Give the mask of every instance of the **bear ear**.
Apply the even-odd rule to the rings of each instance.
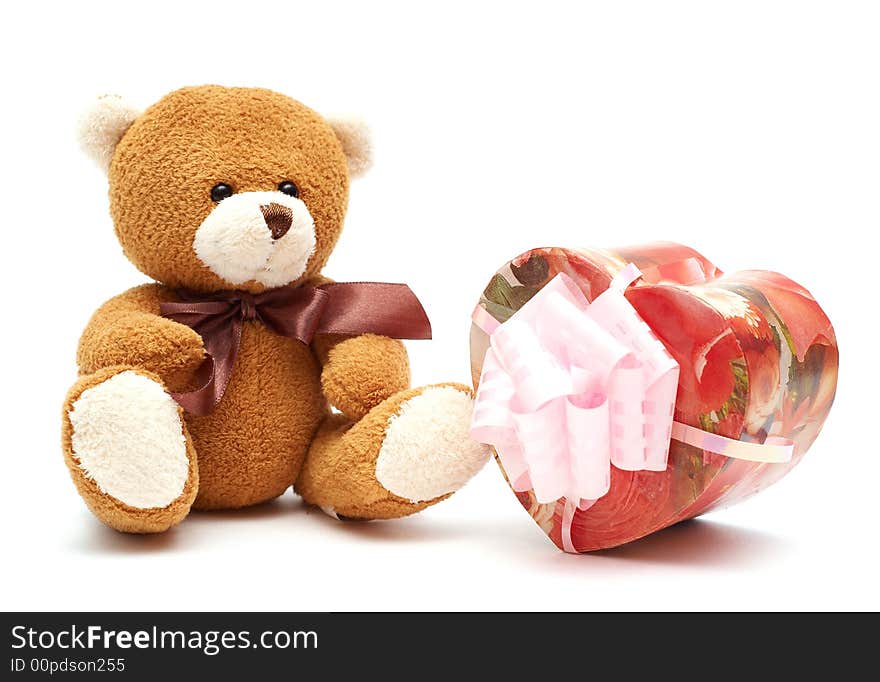
[[[133,122],[140,116],[141,112],[117,95],[106,95],[99,98],[80,118],[77,132],[80,145],[86,154],[90,157],[106,172],[108,169],[116,146]]]
[[[351,177],[357,177],[366,173],[372,165],[372,148],[370,132],[366,123],[356,117],[326,117],[341,144],[348,162],[349,173]]]

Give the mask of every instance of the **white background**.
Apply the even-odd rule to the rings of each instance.
[[[551,609],[878,609],[878,412],[876,239],[880,220],[880,17],[876,2],[436,3],[431,10],[419,3],[165,2],[144,3],[6,3],[0,32],[3,83],[0,235],[3,295],[2,487],[3,559],[0,563],[0,607],[7,609]],[[423,300],[433,319],[436,340],[410,345],[416,381],[468,380],[468,315],[492,271],[514,255],[535,245],[606,246],[667,238],[694,246],[724,269],[778,269],[810,288],[836,325],[842,358],[838,400],[815,447],[788,478],[743,505],[600,555],[566,556],[555,549],[521,509],[493,463],[453,498],[411,519],[346,525],[304,508],[291,493],[274,503],[238,513],[196,513],[167,535],[134,538],[106,529],[90,516],[70,481],[59,448],[60,402],[75,377],[75,345],[87,318],[102,301],[145,279],[123,258],[108,218],[105,179],[76,148],[73,121],[93,96],[116,91],[145,106],[177,86],[205,83],[270,86],[325,112],[358,112],[373,124],[377,154],[375,170],[353,186],[347,229],[327,271],[332,278],[407,281]]]

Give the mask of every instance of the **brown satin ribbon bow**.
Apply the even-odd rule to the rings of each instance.
[[[207,356],[198,373],[199,387],[193,391],[172,393],[175,400],[187,411],[197,415],[208,415],[219,403],[230,381],[240,343],[244,321],[259,320],[275,333],[309,344],[316,334],[332,334],[355,335],[370,333],[400,339],[431,339],[431,327],[427,316],[416,296],[407,285],[375,282],[328,283],[317,287],[282,288],[255,295],[241,291],[221,292],[207,297],[187,291],[176,292],[181,301],[160,303],[160,311],[163,316],[190,327],[202,337]]]

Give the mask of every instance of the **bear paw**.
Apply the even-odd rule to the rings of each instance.
[[[453,386],[430,386],[401,404],[397,413],[389,419],[387,430],[376,461],[375,478],[386,490],[401,498],[415,502],[432,500],[456,491],[478,472],[488,458],[488,447],[472,440],[468,434],[473,410],[473,400],[469,392]]]
[[[75,483],[90,508],[102,521],[119,530],[138,533],[162,531],[185,518],[197,493],[198,477],[195,453],[178,406],[157,379],[133,369],[109,368],[80,379],[68,395],[64,433],[65,456]]]

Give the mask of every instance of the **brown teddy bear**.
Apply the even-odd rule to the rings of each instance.
[[[128,259],[155,282],[131,289],[105,303],[89,321],[78,348],[79,379],[69,391],[63,410],[63,454],[78,490],[96,517],[117,530],[139,533],[160,532],[181,521],[192,509],[239,508],[275,498],[292,485],[305,501],[341,518],[370,519],[404,517],[437,502],[463,485],[485,462],[487,451],[467,436],[472,406],[470,389],[454,383],[410,389],[408,357],[400,338],[425,338],[429,331],[420,305],[404,285],[331,283],[319,274],[341,234],[350,179],[369,167],[369,139],[362,124],[327,119],[295,100],[267,90],[205,86],[178,89],[141,113],[115,97],[102,97],[80,125],[83,148],[108,171],[110,204],[116,234]]]

